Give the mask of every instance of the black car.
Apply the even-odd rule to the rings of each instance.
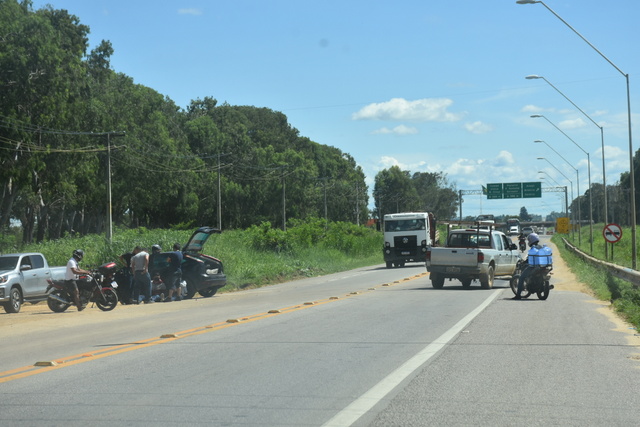
[[[216,258],[201,253],[203,247],[209,237],[213,234],[220,233],[219,229],[205,226],[197,229],[192,235],[187,243],[182,249],[183,254],[182,271],[182,278],[187,282],[187,298],[192,298],[196,292],[200,293],[203,297],[210,297],[216,294],[218,290],[226,285],[226,278],[222,261]]]
[[[192,235],[189,240],[182,249],[183,259],[181,266],[182,274],[182,280],[186,282],[186,293],[185,298],[192,298],[197,292],[204,297],[210,297],[216,294],[218,290],[226,285],[226,276],[224,273],[223,263],[219,259],[201,253],[203,247],[205,243],[212,234],[220,233],[220,230],[210,227],[199,227]],[[151,272],[159,272],[168,267],[169,261],[168,252],[164,252],[153,257],[153,262],[150,268]]]

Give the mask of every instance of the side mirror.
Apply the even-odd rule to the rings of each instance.
[[[28,264],[22,264],[24,265],[20,265],[20,271],[24,271],[31,270],[32,266]]]
[[[510,247],[511,250],[517,250],[517,245],[513,243],[512,243]]]

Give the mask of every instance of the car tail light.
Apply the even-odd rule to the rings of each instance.
[[[477,254],[477,261],[479,264],[484,262],[485,257],[483,252],[482,251],[478,251]]]

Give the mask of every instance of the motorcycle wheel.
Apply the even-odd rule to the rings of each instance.
[[[117,306],[118,302],[118,298],[116,293],[113,289],[109,288],[103,288],[104,298],[98,296],[95,302],[99,309],[103,311],[111,311]]]
[[[518,279],[519,281],[520,274],[515,274],[517,275],[513,275],[510,281],[510,286],[512,291],[514,295],[517,295]],[[525,285],[525,289],[522,290],[521,297],[523,298],[527,298],[529,297],[531,293],[527,290]]]
[[[549,295],[550,289],[549,281],[544,281],[543,285],[542,286],[542,290],[537,292],[537,295],[540,300],[545,300],[547,299]]]
[[[59,313],[63,312],[67,310],[71,304],[66,304],[59,301],[51,298],[47,298],[47,304],[50,309],[54,312]],[[66,292],[59,290],[54,290],[51,294],[64,299],[70,298],[69,297]]]

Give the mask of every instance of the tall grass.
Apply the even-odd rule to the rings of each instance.
[[[558,248],[563,258],[580,281],[588,285],[593,291],[596,297],[605,301],[611,301],[615,310],[626,320],[640,330],[640,290],[628,282],[614,277],[609,273],[586,262],[566,249],[562,243],[562,236],[568,240],[582,251],[596,258],[622,266],[631,268],[632,264],[631,255],[631,229],[623,229],[623,239],[609,248],[609,259],[605,260],[605,242],[602,232],[605,224],[595,224],[593,228],[593,252],[591,252],[590,235],[590,227],[582,227],[580,234],[554,235],[552,240]]]
[[[212,235],[203,248],[203,253],[218,258],[223,261],[228,284],[222,291],[229,291],[257,287],[302,277],[311,277],[359,267],[382,263],[382,233],[368,228],[340,222],[332,223],[317,219],[306,221],[291,221],[286,231],[271,228],[269,224],[262,224],[246,230],[234,230]],[[174,243],[185,244],[194,230],[153,229],[138,228],[134,229],[115,229],[110,245],[104,236],[94,235],[79,237],[68,237],[54,241],[15,247],[13,239],[0,239],[0,252],[42,252],[52,266],[65,266],[74,249],[82,249],[86,252],[81,266],[94,267],[110,261],[119,262],[119,256],[139,245],[148,249],[154,244],[159,244],[165,251],[170,250]]]

